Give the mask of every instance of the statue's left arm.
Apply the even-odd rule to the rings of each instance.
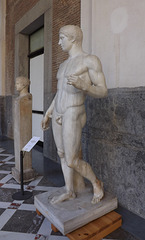
[[[86,93],[91,96],[96,98],[105,97],[106,97],[108,92],[107,89],[105,78],[104,74],[102,70],[102,66],[100,60],[95,56],[91,56],[86,58],[86,64],[88,68],[89,75],[91,82],[91,84],[87,86]]]
[[[107,88],[105,79],[104,74],[102,70],[102,66],[100,61],[97,57],[92,55],[88,55],[84,60],[84,64],[86,65],[90,80],[91,81],[84,81],[83,79],[83,75],[81,76],[72,75],[68,77],[68,84],[72,85],[77,88],[84,91],[87,94],[93,97],[98,98],[106,97],[107,95]]]

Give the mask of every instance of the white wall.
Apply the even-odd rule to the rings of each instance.
[[[90,53],[97,55],[100,59],[103,66],[103,70],[105,74],[108,88],[125,87],[134,87],[145,86],[145,12],[144,14],[145,6],[145,0],[81,0],[81,26],[84,33],[84,50]]]
[[[6,1],[4,0],[0,0],[0,95],[4,95],[5,91],[5,21],[6,5]]]

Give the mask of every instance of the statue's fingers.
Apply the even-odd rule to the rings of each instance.
[[[72,85],[72,81],[69,80],[67,83],[67,84]]]

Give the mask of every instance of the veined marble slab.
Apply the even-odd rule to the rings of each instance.
[[[50,187],[49,191],[38,195],[34,197],[34,204],[37,210],[38,209],[41,213],[41,214],[45,216],[60,232],[65,235],[70,232],[71,232],[80,227],[112,211],[117,208],[118,205],[117,198],[106,192],[104,197],[99,203],[95,204],[91,204],[91,200],[93,196],[91,188],[86,188],[86,191],[80,194],[80,192],[75,199],[55,204],[51,204],[50,202],[53,197],[54,196],[59,195],[65,192],[65,188],[63,186],[62,188]]]

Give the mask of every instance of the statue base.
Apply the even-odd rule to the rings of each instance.
[[[36,175],[35,171],[32,169],[27,169],[29,170],[24,170],[23,173],[23,182],[27,182],[31,181],[35,179]],[[12,168],[12,175],[15,180],[19,183],[21,183],[21,172],[17,169],[15,168],[16,167]]]
[[[64,193],[65,191],[65,187],[60,188],[50,187],[49,191],[38,195],[34,197],[34,204],[37,210],[51,222],[61,233],[65,235],[77,229],[98,218],[112,211],[117,208],[118,204],[117,199],[116,197],[112,197],[111,194],[110,194],[106,192],[104,197],[99,203],[95,204],[91,204],[91,201],[93,196],[92,192],[92,188],[88,187],[86,188],[85,192],[81,193],[78,193],[77,197],[76,198],[72,200],[68,200],[60,203],[55,204],[51,204],[50,202],[53,197]]]

